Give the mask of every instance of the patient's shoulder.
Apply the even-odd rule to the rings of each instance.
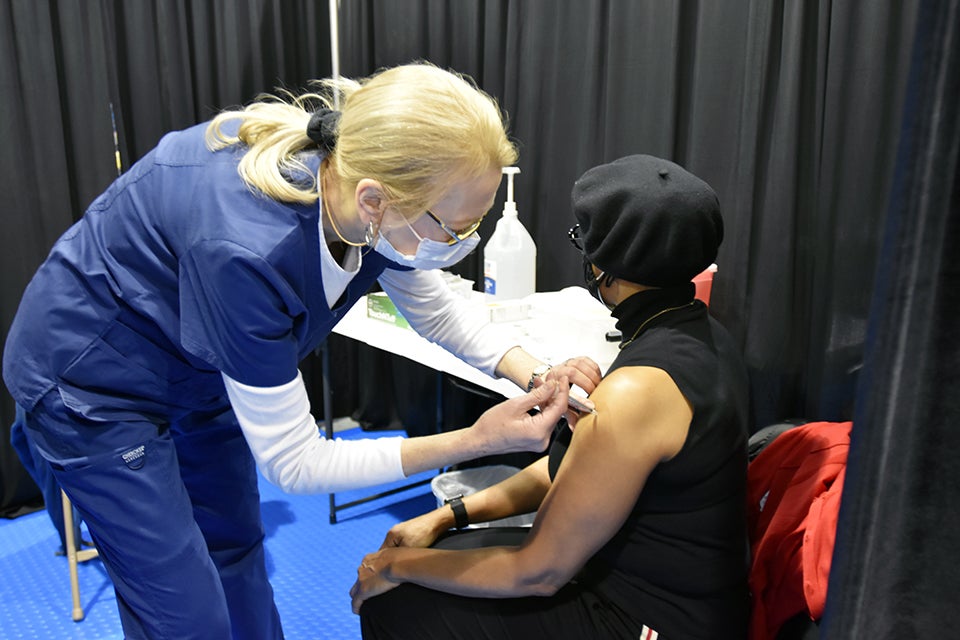
[[[663,460],[672,457],[681,449],[686,438],[693,415],[692,408],[670,375],[662,369],[647,366],[620,367],[606,376],[591,396],[598,410],[598,422],[603,423],[604,427],[633,434],[641,431],[649,444],[657,444]]]

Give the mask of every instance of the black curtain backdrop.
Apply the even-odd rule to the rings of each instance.
[[[847,478],[845,482],[822,638],[951,638],[960,636],[958,549],[960,474],[956,461],[960,455],[960,323],[960,154],[960,3],[956,0],[925,0],[921,5],[895,177],[869,324],[865,368],[858,391]]]
[[[932,157],[952,157],[949,176],[956,176],[956,144],[934,151],[918,141],[957,133],[934,117],[956,116],[956,85],[940,84],[940,93],[923,90],[916,71],[906,115],[903,107],[915,32],[941,43],[922,60],[940,64],[926,80],[956,76],[956,3],[914,0],[892,3],[795,2],[762,0],[727,2],[496,0],[342,0],[340,37],[343,75],[366,75],[379,68],[422,58],[470,75],[507,110],[521,154],[516,194],[521,217],[538,244],[538,288],[544,291],[580,283],[579,261],[566,241],[571,183],[588,167],[631,153],[648,153],[676,160],[715,186],[724,208],[727,231],[710,309],[739,339],[750,369],[755,427],[793,416],[832,421],[856,416],[852,470],[863,475],[850,484],[839,545],[851,554],[833,578],[845,587],[844,602],[831,601],[835,637],[855,637],[840,631],[853,610],[865,618],[888,591],[886,582],[854,604],[865,583],[895,551],[876,542],[877,500],[892,498],[889,510],[901,509],[890,546],[920,545],[929,530],[906,526],[913,499],[928,490],[931,523],[958,480],[925,473],[944,466],[940,442],[951,442],[935,417],[958,371],[946,318],[957,307],[945,277],[956,248],[956,220],[935,222],[915,184],[935,173]],[[124,167],[141,157],[166,131],[187,126],[280,85],[293,88],[330,72],[327,3],[304,0],[175,0],[107,1],[11,0],[0,5],[0,124],[5,143],[0,155],[5,202],[0,253],[0,316],[4,337],[24,286],[54,241],[116,174],[110,105],[115,113]],[[13,403],[3,392],[0,455],[4,507],[22,497],[24,482],[5,440]],[[869,385],[860,376],[877,264],[885,267],[874,303]],[[906,319],[925,332],[916,352],[886,323]],[[902,122],[908,123],[912,152],[902,152],[894,207],[889,204]],[[878,309],[907,296],[910,316],[888,316]],[[481,251],[458,269],[473,280],[482,275]],[[891,250],[891,227],[918,233]],[[886,474],[895,466],[906,489],[896,495]],[[955,179],[937,192],[956,209]],[[906,442],[910,457],[891,461],[891,449]],[[905,363],[921,365],[925,378],[906,377]],[[886,211],[890,210],[887,248],[879,261]],[[935,405],[920,383],[940,385]],[[357,359],[347,354],[341,370],[353,375]],[[492,233],[495,215],[480,228],[484,238]],[[913,433],[919,419],[930,432]],[[878,556],[855,555],[861,547]]]
[[[720,252],[712,302],[713,313],[740,339],[750,369],[756,427],[788,417],[849,420],[862,354],[868,307],[899,129],[901,107],[917,3],[744,2],[591,2],[444,0],[343,2],[341,32],[343,74],[352,75],[421,58],[472,75],[510,114],[513,135],[522,148],[516,194],[520,216],[538,245],[538,289],[550,290],[581,283],[580,265],[564,235],[573,220],[568,197],[574,180],[590,166],[632,153],[650,153],[679,162],[715,186],[725,212],[726,238]],[[457,270],[471,279],[482,280],[481,251]],[[496,214],[480,228],[483,238],[492,234]]]

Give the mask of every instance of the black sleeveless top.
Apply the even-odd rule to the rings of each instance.
[[[597,624],[615,634],[637,638],[643,624],[658,632],[660,640],[687,638],[737,639],[746,637],[748,546],[746,530],[746,496],[748,388],[744,364],[728,333],[708,315],[706,306],[693,298],[693,284],[674,288],[643,291],[622,302],[613,312],[625,343],[609,371],[628,366],[652,366],[667,372],[694,409],[687,440],[678,455],[654,468],[624,526],[587,563],[576,581],[604,601]],[[550,473],[553,478],[570,441],[570,429],[560,429],[550,451]]]

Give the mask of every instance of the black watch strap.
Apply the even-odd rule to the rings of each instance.
[[[462,500],[463,496],[462,494],[445,500],[445,504],[449,505],[454,513],[455,523],[457,529],[465,529],[469,524],[469,520],[467,512]]]

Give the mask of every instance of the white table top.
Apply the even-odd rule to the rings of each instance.
[[[605,333],[614,329],[615,323],[608,310],[581,287],[570,287],[554,292],[537,292],[519,302],[530,306],[526,319],[500,323],[526,351],[549,363],[558,363],[575,356],[588,356],[594,359],[604,373],[618,354],[618,342],[606,342]],[[520,395],[523,391],[509,380],[492,378],[437,345],[431,343],[412,330],[394,326],[387,322],[367,317],[365,297],[360,299],[334,328],[333,332],[407,358],[509,397]],[[476,291],[470,302],[477,305],[479,314],[487,312],[484,295]]]

